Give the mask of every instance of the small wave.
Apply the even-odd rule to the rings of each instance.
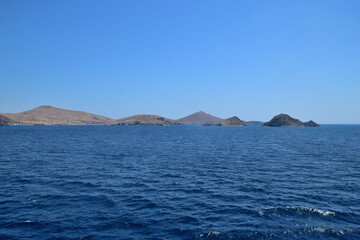
[[[219,240],[240,240],[249,239],[247,240],[254,239],[279,239],[277,236],[270,233],[260,232],[261,231],[248,232],[244,231],[238,232],[234,232],[234,231],[226,233],[227,232],[218,232],[214,231],[212,232],[206,233],[199,235],[194,238],[198,239],[202,239]]]
[[[145,228],[147,225],[148,224],[136,222],[126,222],[125,224],[131,228]]]
[[[108,195],[102,194],[98,194],[100,195],[89,196],[87,195],[83,197],[90,202],[94,203],[94,204],[98,203],[102,203],[104,205],[108,207],[114,207],[118,204],[116,202],[111,199]]]
[[[130,155],[124,154],[126,153],[110,154],[102,152],[98,152],[94,154],[97,156],[111,159],[122,159],[129,156]]]
[[[310,227],[297,231],[287,230],[283,232],[284,235],[282,236],[291,236],[296,235],[294,236],[303,235],[314,235],[327,236],[340,237],[346,235],[351,234],[355,232],[355,230],[351,228],[335,229],[324,227]]]
[[[73,181],[67,181],[62,184],[64,186],[69,185],[78,186],[86,188],[94,188],[98,187],[97,185],[90,182],[83,181],[77,180]]]
[[[176,235],[177,236],[186,236],[191,235],[192,231],[192,230],[184,228],[172,228],[168,230],[170,231],[168,232],[170,232]]]
[[[43,223],[38,222],[29,220],[27,219],[28,220],[18,221],[11,221],[2,223],[2,226],[6,227],[8,229],[28,228],[30,227],[33,229],[40,229],[45,227],[47,226]]]
[[[191,216],[182,216],[179,220],[179,222],[186,224],[194,224],[199,222],[200,221],[196,218]]]
[[[332,217],[335,216],[335,212],[330,211],[326,211],[318,209],[306,207],[299,206],[295,206],[291,207],[290,206],[286,207],[281,207],[271,208],[260,211],[259,211],[258,215],[262,216],[268,213],[283,214],[290,214],[296,212],[294,213],[302,215],[305,214],[316,214],[320,216]]]
[[[225,234],[224,233],[218,232],[211,232],[203,234],[202,234],[196,238],[212,239],[217,239],[221,236]]]
[[[330,233],[338,236],[343,235],[354,232],[355,231],[351,228],[346,228],[339,230],[326,228],[324,227],[311,227],[309,228],[304,230],[305,233]]]
[[[148,209],[152,209],[160,207],[159,205],[153,202],[147,202],[149,203],[141,204],[143,205],[137,207],[136,210]]]

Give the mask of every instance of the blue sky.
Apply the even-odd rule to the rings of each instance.
[[[164,0],[94,1],[88,0],[36,1],[1,0],[0,8],[0,112],[17,112],[43,105],[51,105],[62,108],[85,111],[116,118],[142,113],[157,114],[176,119],[200,110],[225,118],[236,115],[245,120],[267,120],[279,113],[286,113],[305,121],[310,119],[322,123],[360,123],[360,1],[286,1],[224,1]]]

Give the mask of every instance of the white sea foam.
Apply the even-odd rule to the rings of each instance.
[[[287,235],[291,235],[296,234],[296,235],[303,234],[322,233],[320,234],[329,233],[339,236],[346,235],[346,234],[354,232],[354,229],[350,228],[337,229],[333,229],[324,227],[309,227],[311,228],[306,228],[298,232],[299,231],[294,231],[290,229],[283,231],[283,234]]]
[[[210,233],[202,234],[198,237],[208,237],[217,236],[223,233],[219,232],[208,232]]]
[[[304,232],[313,233],[311,232],[316,232],[321,233],[330,232],[339,236],[344,235],[348,233],[350,233],[354,231],[352,228],[345,228],[341,230],[331,229],[323,227],[311,227],[311,228],[304,230]]]
[[[305,211],[313,213],[318,213],[319,215],[326,216],[335,216],[335,213],[334,212],[321,210],[320,209],[310,208],[298,206],[299,207],[289,207],[291,208],[302,211]]]
[[[298,206],[290,206],[286,207],[281,207],[265,209],[258,212],[259,216],[262,216],[266,213],[275,213],[283,211],[294,210],[299,214],[308,213],[314,213],[318,214],[322,216],[335,216],[335,212],[322,210],[313,208]]]
[[[326,232],[327,229],[323,227],[312,227],[311,229],[310,227],[310,232],[318,232],[322,233]]]

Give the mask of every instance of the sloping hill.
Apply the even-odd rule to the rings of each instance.
[[[225,119],[223,119],[213,116],[202,111],[200,111],[185,117],[177,120],[179,122],[185,124],[203,124],[219,122]]]
[[[303,122],[304,127],[320,127],[320,125],[311,120],[307,122]]]
[[[319,127],[320,125],[312,121],[306,122],[301,122],[299,119],[293,118],[286,114],[281,114],[274,116],[270,121],[263,124],[263,126],[274,127]]]
[[[21,124],[33,124],[56,125],[76,125],[99,124],[107,124],[111,122],[111,119],[102,116],[84,112],[80,111],[67,110],[45,105],[30,110],[13,114],[14,113],[10,113],[2,114],[7,117],[15,120],[21,122]]]
[[[265,122],[259,121],[245,121],[245,124],[248,125],[261,125]]]
[[[177,125],[181,125],[183,124],[179,122],[171,119],[165,118],[161,116],[155,115],[150,115],[143,114],[139,115],[136,115],[128,117],[122,119],[114,120],[112,124],[115,125],[155,125],[164,126]]]
[[[209,124],[204,124],[204,126],[246,126],[245,122],[239,119],[239,118],[235,116],[224,120],[220,122]]]
[[[19,123],[19,122],[13,120],[3,115],[0,115],[0,126],[16,125],[20,124]]]

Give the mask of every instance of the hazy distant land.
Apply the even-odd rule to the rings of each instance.
[[[239,118],[235,116],[230,118],[229,118],[219,122],[213,123],[207,123],[203,125],[205,126],[246,126],[246,122],[239,119]]]
[[[140,114],[141,115],[136,115],[121,119],[112,121],[112,125],[159,125],[164,126],[177,125],[181,125],[183,124],[179,122],[171,119],[165,118],[161,116],[156,115],[152,115]]]
[[[273,127],[318,127],[319,125],[312,121],[306,122],[302,122],[285,114],[281,114],[277,115],[268,122],[264,123],[260,121],[245,121],[241,120],[236,116],[227,119],[223,119],[209,114],[202,111],[197,112],[183,118],[176,120],[170,119],[162,116],[145,114],[136,115],[120,119],[113,119],[102,116],[80,111],[67,110],[45,105],[29,110],[17,113],[6,113],[0,114],[0,125],[95,125],[154,125],[165,126],[189,124],[200,124],[206,126],[235,126],[258,125]]]
[[[185,124],[207,124],[219,122],[224,120],[224,119],[217,117],[213,116],[202,111],[200,111],[185,117],[177,120],[179,122]]]
[[[7,113],[1,114],[9,118],[19,122],[23,125],[32,125],[36,124],[53,125],[78,125],[101,124],[110,124],[113,120],[109,118],[102,116],[88,113],[80,111],[67,110],[45,105],[38,107],[30,110],[17,113]]]

